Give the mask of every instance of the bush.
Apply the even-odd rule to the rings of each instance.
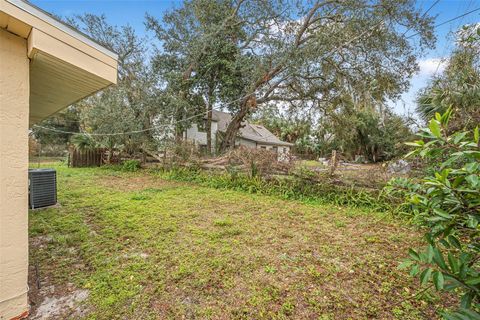
[[[272,151],[245,147],[241,146],[231,151],[228,155],[229,161],[229,165],[241,165],[246,171],[250,177],[265,175],[272,173],[274,169],[274,164],[278,161],[277,157],[278,157],[277,153]]]
[[[422,287],[429,283],[438,290],[455,292],[462,296],[458,311],[443,311],[442,316],[447,319],[480,319],[480,313],[480,186],[480,164],[479,131],[478,127],[472,132],[457,132],[449,135],[447,128],[451,113],[450,109],[443,115],[437,114],[429,123],[429,127],[422,130],[420,136],[426,140],[419,140],[409,144],[416,148],[408,156],[419,156],[429,161],[431,165],[426,176],[418,181],[410,179],[399,179],[392,181],[389,187],[393,193],[405,195],[406,203],[410,208],[416,221],[423,227],[427,228],[425,235],[428,244],[425,249],[418,251],[413,248],[409,250],[409,258],[400,267],[410,268],[410,275],[419,277]]]
[[[192,167],[192,165],[196,165],[205,169],[217,169],[224,170],[228,173],[234,176],[242,172],[252,178],[257,176],[262,177],[266,177],[278,174],[288,174],[293,170],[295,163],[293,158],[290,154],[284,153],[278,153],[271,150],[250,148],[243,146],[238,146],[237,148],[233,149],[218,157],[213,158],[203,159],[196,163],[194,162],[188,164],[188,167]]]
[[[141,168],[140,161],[136,160],[127,160],[122,163],[122,169],[123,171],[134,172]]]
[[[189,141],[181,140],[175,140],[172,147],[173,154],[171,159],[174,164],[183,164],[196,161],[199,159],[200,155],[198,148],[195,144]]]

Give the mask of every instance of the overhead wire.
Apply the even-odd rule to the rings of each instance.
[[[65,134],[79,135],[94,136],[113,136],[135,134],[151,131],[157,129],[166,127],[170,127],[179,123],[191,120],[203,115],[207,115],[209,111],[204,111],[204,112],[197,114],[187,118],[181,119],[169,124],[165,124],[154,126],[144,129],[125,132],[105,133],[92,133],[82,132],[66,131],[54,128],[51,128],[39,125],[33,125],[34,127],[49,131],[54,132]],[[368,30],[366,30],[359,35],[349,40],[344,44],[338,47],[337,49],[330,52],[326,55],[327,57],[333,54],[340,49],[344,47],[366,35]],[[241,97],[228,102],[222,104],[223,107],[227,106],[240,101],[244,99],[252,96],[260,92],[262,90],[258,89],[250,93],[246,94]],[[379,27],[381,23],[377,23],[372,29]],[[285,78],[286,80],[289,76]]]
[[[151,131],[157,129],[166,127],[170,127],[181,122],[183,122],[191,120],[208,113],[208,111],[201,113],[187,118],[181,119],[173,123],[153,126],[145,129],[128,131],[128,132],[101,133],[76,132],[72,131],[66,131],[54,128],[45,127],[40,125],[33,125],[33,126],[41,129],[59,133],[76,135],[99,136],[114,136],[123,135],[136,134]]]
[[[453,41],[448,41],[448,43],[444,48],[443,52],[438,61],[435,71],[433,75],[434,79],[436,77],[440,69],[441,64],[446,62],[448,60],[444,57],[451,48],[452,42]],[[466,15],[462,16],[459,22],[454,29],[458,29],[461,25],[465,17],[465,16]],[[465,6],[465,10],[469,10],[469,9],[473,2],[473,0],[470,0],[466,7]],[[453,24],[451,24],[449,30],[448,35],[446,36],[450,36],[453,32]],[[459,12],[458,10],[457,13]]]
[[[421,18],[425,17],[432,8],[439,3],[440,0],[437,0],[422,14]],[[412,28],[411,26],[402,34],[402,36],[406,36],[404,35],[409,32]]]
[[[434,28],[437,28],[451,22],[464,17],[475,12],[480,11],[480,7],[464,13],[463,14],[450,19],[443,22],[434,26]],[[416,36],[422,32],[418,32],[416,33],[411,35],[406,38],[407,39],[409,39]]]

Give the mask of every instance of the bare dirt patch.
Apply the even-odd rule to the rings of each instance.
[[[80,303],[88,298],[88,290],[76,290],[68,295],[60,297],[45,297],[41,304],[40,304],[31,318],[32,320],[41,319],[64,319],[65,316],[74,317],[80,317],[84,315],[84,310],[81,309]]]
[[[29,293],[30,313],[29,319],[36,320],[45,319],[52,320],[72,318],[83,318],[88,312],[88,307],[84,303],[89,295],[89,290],[78,289],[71,283],[53,285],[49,277],[45,277],[40,282],[38,270],[35,265],[31,265],[29,272],[29,285],[30,289]]]

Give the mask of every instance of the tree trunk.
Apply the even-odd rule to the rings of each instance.
[[[228,125],[224,136],[220,146],[220,151],[223,152],[234,147],[235,143],[235,139],[243,121],[250,111],[247,103],[248,99],[242,101],[241,107],[239,112],[233,117],[231,121]]]
[[[183,121],[185,117],[183,112],[181,111],[179,111],[176,116],[176,121],[177,123],[175,126],[175,141],[178,142],[183,140],[184,138],[184,133],[183,126],[178,124],[179,123]]]
[[[211,155],[212,153],[212,137],[211,132],[212,114],[212,110],[210,105],[206,108],[208,108],[207,114],[206,129],[207,147],[207,155]]]
[[[208,94],[208,96],[206,100],[207,118],[206,124],[205,128],[206,130],[207,148],[206,146],[207,151],[207,155],[212,155],[212,133],[211,135],[212,118],[213,90],[214,89],[210,88]]]

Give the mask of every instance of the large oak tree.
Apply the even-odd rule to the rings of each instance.
[[[163,46],[157,53],[156,61],[159,66],[169,65],[169,77],[164,77],[169,86],[181,87],[174,92],[193,110],[197,110],[194,96],[203,95],[199,83],[213,83],[215,89],[207,93],[217,105],[228,108],[234,115],[222,142],[222,150],[232,147],[238,131],[246,117],[269,101],[283,101],[297,108],[312,108],[321,112],[326,112],[341,101],[342,97],[353,97],[356,104],[379,104],[396,97],[407,88],[409,79],[417,69],[416,58],[426,48],[433,46],[434,38],[432,25],[433,19],[420,11],[412,0],[325,0],[321,1],[225,0],[187,0],[181,7],[166,14],[161,20],[147,15],[147,26],[153,30]],[[220,74],[218,68],[208,67],[224,49],[228,48]]]

